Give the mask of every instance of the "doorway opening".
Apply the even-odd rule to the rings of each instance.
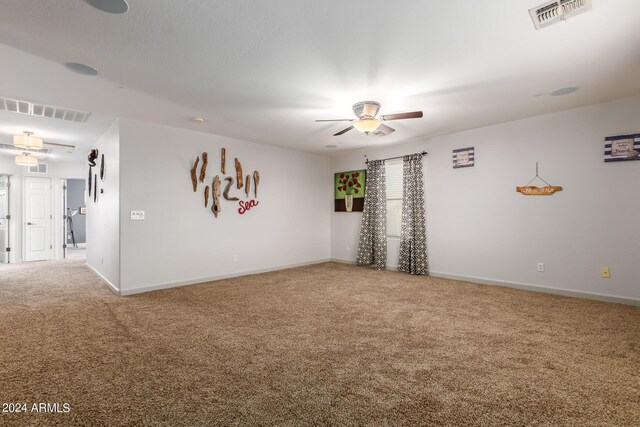
[[[0,263],[11,263],[11,218],[10,209],[11,205],[10,198],[11,176],[0,174]]]
[[[86,197],[86,183],[84,179],[66,179],[63,189],[63,228],[64,243],[63,246],[63,257],[66,259],[86,259],[86,207],[85,203]]]

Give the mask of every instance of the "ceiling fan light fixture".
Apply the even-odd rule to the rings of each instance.
[[[379,126],[381,122],[379,119],[373,118],[363,118],[357,120],[352,123],[353,127],[359,131],[367,134],[370,132],[375,131]]]
[[[360,101],[362,102],[355,103],[352,107],[353,112],[357,117],[362,118],[368,117],[371,118],[376,117],[380,109],[381,105],[380,103],[373,101]]]
[[[38,159],[30,154],[31,153],[22,153],[24,154],[15,156],[15,163],[16,165],[27,166],[34,166],[38,165]]]
[[[17,135],[13,136],[13,144],[16,148],[34,150],[41,150],[43,147],[43,138],[34,137],[32,132],[25,132],[21,135]]]

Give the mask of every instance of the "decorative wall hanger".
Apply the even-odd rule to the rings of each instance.
[[[92,193],[92,178],[93,174],[92,172],[92,168],[90,165],[89,169],[88,178],[88,194],[89,198],[91,197]]]
[[[191,178],[193,187],[193,191],[196,192],[197,190],[197,169],[199,162],[200,158],[198,157],[197,157],[191,170]]]
[[[622,135],[606,137],[605,140],[604,162],[613,162],[633,160],[640,160],[640,134],[631,134],[627,135]]]
[[[87,185],[89,200],[93,196],[94,203],[97,203],[98,199],[98,176],[100,179],[100,181],[104,182],[106,177],[105,172],[105,158],[104,154],[101,155],[100,160],[100,168],[99,175],[93,171],[93,167],[95,167],[97,163],[96,160],[98,159],[99,149],[91,149],[88,154],[88,160],[89,168],[87,181]],[[104,189],[100,188],[100,194],[104,193]]]
[[[237,180],[237,189],[241,189],[243,186],[243,174],[242,167],[240,162],[236,157],[235,159],[235,165]]]
[[[227,184],[223,193],[223,197],[227,200],[234,201],[240,200],[236,197],[230,197],[228,193],[229,193],[231,187],[233,182],[233,178],[231,177],[226,177],[224,181],[228,181],[228,184]]]
[[[213,181],[212,191],[213,195],[213,202],[212,207],[211,209],[214,214],[214,215],[217,219],[218,214],[221,210],[220,203],[220,179],[218,175],[216,175]]]
[[[101,181],[105,182],[105,158],[103,153],[101,156],[100,173],[100,177]]]
[[[474,147],[469,147],[467,148],[455,149],[452,151],[453,167],[455,169],[459,168],[474,167],[475,157]]]
[[[538,164],[536,161],[536,174],[526,185],[521,187],[519,186],[516,187],[516,191],[524,195],[550,195],[554,193],[563,189],[561,186],[553,186],[539,176],[538,171]],[[547,185],[543,187],[530,186],[531,183],[537,179],[538,179]]]
[[[206,174],[206,170],[208,163],[208,153],[206,152],[205,151],[202,155],[203,163],[201,168],[200,177],[200,182],[203,183]]]
[[[91,167],[96,166],[96,160],[98,157],[98,149],[91,149],[88,155],[88,162],[90,166]]]
[[[260,175],[258,171],[257,170],[253,172],[254,182],[254,195],[257,199],[258,185],[260,181]]]
[[[205,208],[208,208],[210,196],[212,199],[211,213],[217,218],[222,209],[221,202],[221,186],[222,180],[227,181],[222,196],[226,201],[239,203],[238,213],[242,214],[259,205],[259,201],[251,198],[251,174],[244,176],[242,165],[239,159],[235,157],[235,176],[223,176],[215,175],[211,185],[204,185],[203,194]],[[197,156],[190,171],[190,176],[194,192],[198,192],[198,181],[204,183],[206,179],[207,168],[209,160],[207,152],[203,152],[201,156]],[[222,147],[220,153],[220,165],[223,175],[226,169],[226,148]],[[260,175],[258,171],[254,170],[253,175],[254,193],[256,199],[260,179]],[[241,189],[244,185],[244,191],[239,192],[238,197],[232,193],[237,189]],[[237,185],[234,188],[233,183],[235,179]],[[198,168],[200,164],[201,166],[198,174]],[[246,200],[240,200],[241,197]]]

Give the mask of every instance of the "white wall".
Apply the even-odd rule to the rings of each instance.
[[[640,206],[640,161],[603,163],[604,140],[606,136],[640,132],[640,96],[511,122],[386,148],[372,148],[338,155],[331,160],[332,172],[364,168],[364,153],[370,160],[428,150],[429,154],[424,160],[429,264],[432,274],[489,282],[529,285],[640,300],[640,271],[636,265],[640,250],[640,228],[637,223]],[[355,257],[361,214],[331,213],[332,230],[332,258],[353,261]],[[515,186],[526,184],[535,174],[535,161],[540,163],[540,175],[552,184],[563,186],[563,191],[551,196],[523,196],[515,191]],[[476,167],[453,170],[451,149],[475,146]],[[397,266],[398,241],[390,241],[388,265]],[[600,278],[599,267],[610,267],[612,276],[609,280]],[[536,271],[536,262],[545,262],[546,270],[543,274]]]
[[[65,178],[84,178],[83,162],[63,162],[44,160],[48,165],[48,174],[30,174],[27,167],[15,165],[15,160],[13,156],[5,155],[0,155],[0,174],[11,175],[10,208],[12,218],[10,234],[11,251],[10,262],[15,263],[23,262],[23,205],[23,183],[26,176],[42,177],[50,179],[52,184],[52,211],[53,215],[52,228],[53,258],[62,259],[62,246],[63,242],[62,229],[63,224],[62,195],[62,183]]]
[[[86,231],[87,239],[87,246],[86,259],[87,265],[100,275],[116,290],[120,290],[120,270],[121,266],[120,255],[120,150],[119,124],[117,120],[112,126],[98,141],[95,146],[100,151],[97,166],[93,168],[93,172],[99,175],[99,159],[103,153],[105,157],[105,181],[98,184],[98,192],[101,188],[104,193],[99,193],[97,203],[93,203],[93,197],[87,197],[87,227]],[[84,173],[88,175],[88,166],[85,160]]]
[[[130,120],[120,119],[121,175],[121,290],[123,294],[186,283],[194,283],[217,278],[328,260],[330,256],[330,224],[329,209],[332,203],[328,157],[304,153],[201,133]],[[215,174],[220,174],[220,147],[227,149],[226,176],[235,176],[234,157],[241,161],[245,176],[259,170],[261,177],[258,193],[259,205],[243,215],[237,214],[238,202],[222,201],[222,211],[216,219],[209,208],[204,207],[203,193],[204,185],[199,183],[198,192],[193,193],[189,170],[196,157],[205,151],[209,153],[209,165],[205,182],[210,185]],[[145,221],[135,221],[130,219],[130,210],[145,210]],[[245,201],[244,193],[236,189],[231,192]],[[237,254],[238,262],[232,262],[232,254]]]

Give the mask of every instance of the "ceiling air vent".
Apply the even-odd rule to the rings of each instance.
[[[48,173],[48,165],[45,163],[39,163],[39,164],[31,166],[29,166],[29,173],[46,174]]]
[[[591,0],[555,0],[542,4],[535,8],[529,10],[532,19],[536,29],[540,29],[560,21],[565,20],[578,14],[591,10],[592,7]]]
[[[64,120],[69,121],[83,123],[87,121],[91,114],[90,112],[75,110],[63,107],[42,104],[34,103],[27,101],[8,98],[0,96],[0,110],[4,110],[17,113]]]

